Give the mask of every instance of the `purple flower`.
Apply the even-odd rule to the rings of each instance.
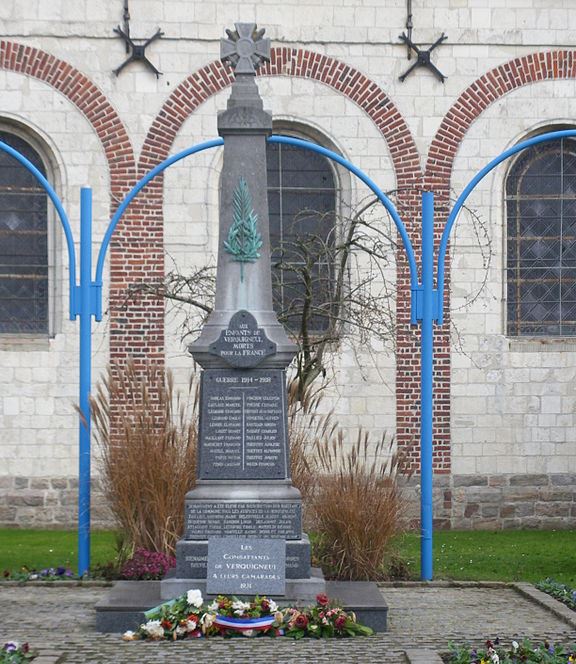
[[[5,643],[3,648],[7,653],[11,653],[16,651],[20,645],[16,642],[8,642],[6,643]]]

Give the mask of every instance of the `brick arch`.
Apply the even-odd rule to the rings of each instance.
[[[42,50],[2,39],[0,43],[0,68],[33,77],[46,83],[62,94],[74,104],[88,120],[101,141],[110,168],[111,188],[119,187],[119,192],[125,188],[127,177],[134,177],[134,157],[132,147],[125,127],[117,113],[105,96],[85,75],[68,63]]]
[[[547,80],[576,78],[576,50],[559,50],[529,54],[516,58],[489,71],[475,81],[464,91],[446,114],[431,144],[426,165],[425,180],[431,186],[449,187],[454,160],[461,143],[472,123],[494,102],[509,92],[528,84]]]
[[[530,54],[516,58],[487,72],[470,85],[461,95],[446,114],[430,146],[424,174],[424,187],[436,193],[436,214],[435,243],[439,242],[446,218],[451,177],[454,161],[460,145],[471,125],[492,103],[507,93],[527,84],[545,80],[576,77],[576,51],[560,50]],[[450,410],[451,350],[449,329],[450,273],[450,258],[448,254],[446,262],[445,323],[435,334],[434,466],[437,473],[449,473],[451,468],[451,449],[450,440],[451,418]],[[413,334],[407,333],[397,342],[402,351],[398,356],[397,371],[405,376],[402,393],[397,397],[397,407],[401,413],[398,417],[398,442],[405,452],[413,467],[417,469],[419,409],[404,394],[412,395],[419,389],[419,379],[410,368],[410,361],[418,352],[417,345],[418,341]],[[451,510],[451,494],[449,488],[442,488],[444,510]]]
[[[259,70],[259,76],[293,76],[317,81],[342,94],[364,111],[377,127],[386,141],[391,155],[397,184],[399,209],[417,251],[419,244],[417,227],[420,214],[420,196],[417,192],[423,182],[420,158],[415,142],[406,122],[388,95],[376,84],[355,68],[331,57],[303,49],[276,47],[271,50],[271,60]],[[203,103],[213,95],[232,84],[233,78],[230,70],[218,60],[210,63],[188,77],[175,89],[153,122],[144,143],[139,164],[141,174],[168,156],[175,138],[186,119]],[[419,467],[417,448],[418,442],[414,443],[414,421],[418,414],[419,392],[417,361],[419,354],[418,345],[410,328],[409,294],[410,283],[405,252],[400,245],[397,254],[397,288],[401,296],[397,298],[398,343],[396,388],[397,408],[397,437],[400,446],[408,449],[411,467]],[[162,217],[162,178],[156,178],[148,187],[148,210],[154,213],[160,225]],[[415,377],[408,392],[404,388],[407,376]],[[162,234],[161,226],[156,231]]]
[[[271,49],[271,59],[258,72],[258,76],[289,76],[306,78],[320,82],[341,93],[366,112],[385,138],[390,151],[399,188],[408,186],[421,176],[420,160],[416,145],[406,122],[387,94],[376,84],[355,68],[331,57],[306,50],[281,47]],[[212,96],[232,84],[233,78],[230,69],[219,60],[210,63],[188,77],[174,90],[153,122],[144,143],[139,164],[142,170],[151,168],[168,155],[177,133],[185,121],[195,109]]]
[[[164,311],[163,302],[150,297],[135,301],[126,302],[126,292],[129,285],[147,279],[162,278],[164,269],[163,243],[153,236],[147,237],[147,216],[144,212],[145,201],[135,201],[124,216],[112,240],[110,252],[110,360],[121,361],[127,357],[129,351],[137,359],[162,357],[164,341],[163,323]],[[124,124],[115,109],[100,89],[81,72],[68,63],[42,50],[4,40],[0,44],[0,68],[33,77],[46,83],[66,97],[86,118],[98,136],[107,160],[110,177],[111,213],[136,182],[136,166],[133,148]]]

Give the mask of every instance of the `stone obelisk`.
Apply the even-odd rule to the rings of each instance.
[[[285,598],[293,600],[309,600],[324,589],[324,579],[310,567],[310,543],[302,529],[301,493],[291,483],[286,409],[286,368],[297,350],[273,311],[267,191],[266,140],[272,129],[272,117],[264,108],[255,80],[257,66],[269,58],[269,42],[253,23],[237,23],[235,32],[227,31],[228,39],[221,39],[221,58],[234,69],[235,78],[226,110],[218,114],[218,132],[224,139],[224,155],[221,182],[218,261],[215,306],[198,339],[188,349],[202,369],[201,405],[197,486],[186,495],[184,538],[178,542],[176,575],[161,582],[162,597],[168,600],[195,586],[205,591],[209,544],[227,538],[252,539],[256,547],[285,544]],[[245,594],[262,592],[257,582]]]

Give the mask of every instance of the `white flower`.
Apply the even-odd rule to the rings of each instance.
[[[199,608],[202,606],[203,602],[201,591],[197,589],[192,589],[187,592],[187,603],[192,606]]]
[[[209,627],[214,623],[215,617],[213,614],[209,613],[204,613],[200,621],[203,626]]]
[[[243,630],[242,633],[243,636],[248,637],[252,637],[256,633],[255,630]]]
[[[495,652],[491,654],[491,659],[493,663],[494,664],[499,664],[500,662],[500,660],[498,654]]]
[[[213,624],[215,620],[215,615],[209,613],[205,613],[201,618],[202,630],[205,633]]]
[[[187,631],[185,627],[179,625],[179,626],[176,627],[175,633],[179,636],[180,636],[184,635]]]
[[[232,603],[232,608],[237,616],[242,616],[243,613],[250,608],[250,603],[243,602],[239,600],[236,601]]]
[[[217,611],[218,609],[218,602],[219,601],[215,600],[208,606],[208,610],[211,611]]]
[[[123,633],[122,639],[126,641],[130,641],[138,639],[137,638],[137,636],[134,631],[129,630]]]
[[[163,638],[164,634],[164,629],[161,625],[160,620],[151,620],[143,625],[143,628],[151,638],[158,639]]]
[[[186,623],[186,629],[188,632],[192,632],[193,631],[197,628],[198,622],[194,620],[188,620]]]
[[[268,600],[270,613],[274,613],[278,610],[278,606],[275,602],[274,600],[270,599]]]
[[[234,614],[238,616],[242,616],[245,612],[247,610],[250,608],[250,604],[239,600],[236,600],[236,601],[232,603],[232,609],[234,610]]]
[[[512,647],[514,652],[515,652],[519,649],[519,645],[517,641],[512,641]]]

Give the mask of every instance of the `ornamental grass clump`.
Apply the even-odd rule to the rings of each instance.
[[[111,509],[125,535],[129,550],[142,549],[173,555],[176,542],[183,532],[185,494],[194,486],[196,461],[198,393],[193,372],[185,394],[175,389],[172,373],[157,365],[137,366],[132,360],[125,365],[112,365],[108,370],[106,378],[100,382],[91,403],[96,438],[99,448],[103,487]]]
[[[293,484],[301,491],[303,507],[303,520],[305,529],[314,528],[314,494],[316,489],[318,476],[317,457],[315,450],[320,440],[332,438],[335,434],[337,424],[333,420],[332,413],[322,413],[321,406],[324,385],[314,389],[309,386],[302,395],[299,381],[293,378],[288,385],[288,424],[290,447],[291,477]]]
[[[391,540],[401,529],[402,500],[397,478],[401,465],[399,455],[393,451],[393,443],[384,436],[377,442],[372,442],[367,432],[359,432],[356,442],[349,447],[345,443],[341,430],[336,436],[327,437],[316,446],[316,453],[318,470],[316,490],[313,499],[313,513],[318,536],[316,554],[326,576],[342,580],[381,580],[389,577],[385,560],[391,556]]]

